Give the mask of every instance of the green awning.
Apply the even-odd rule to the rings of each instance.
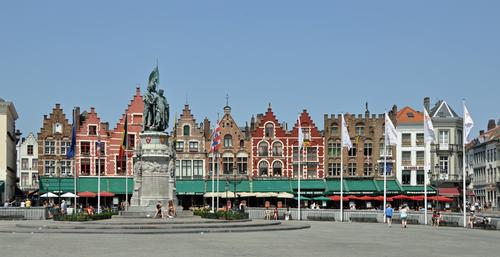
[[[39,180],[39,184],[40,192],[44,193],[49,192],[74,192],[74,179],[66,177],[62,178],[52,177],[41,177]],[[125,194],[125,177],[101,177],[100,181],[101,187],[101,191],[111,192],[115,194]],[[87,191],[96,193],[98,190],[97,181],[98,183],[98,177],[77,177],[77,192],[82,192]],[[128,178],[128,189],[127,187],[128,194],[132,194],[134,186],[133,178]]]
[[[340,179],[336,179],[334,180],[326,180],[326,188],[325,193],[328,194],[340,194]],[[345,190],[345,180],[344,182],[344,192]]]
[[[350,180],[345,180],[345,191],[349,194],[365,194],[365,195],[369,194],[373,194],[379,191],[373,179],[364,179],[358,180],[348,179]]]
[[[318,179],[314,180],[302,180],[300,181],[301,187],[301,195],[304,194],[313,195],[324,194],[326,186],[325,185],[324,180],[321,180]],[[292,180],[291,182],[292,188],[296,193],[298,190],[298,180]]]
[[[301,196],[300,199],[302,201],[307,201],[311,200],[311,198],[303,196]],[[292,199],[297,200],[298,200],[298,197],[295,197]]]
[[[253,192],[292,192],[292,189],[289,181],[287,180],[253,180],[251,184],[252,193]]]
[[[313,200],[318,201],[331,201],[331,199],[327,197],[323,196],[318,196],[320,197],[314,197]]]
[[[423,195],[424,193],[424,187],[423,185],[417,186],[411,186],[403,185],[402,188],[405,194],[410,195]],[[430,194],[435,194],[437,193],[436,189],[431,186],[427,186],[427,193]]]
[[[398,194],[402,193],[403,189],[397,180],[388,180],[386,181],[387,189],[387,193],[390,194]],[[383,193],[384,189],[384,181],[382,180],[375,180],[375,182],[379,192]]]
[[[203,180],[176,180],[176,193],[179,195],[203,195],[205,191],[205,181]]]

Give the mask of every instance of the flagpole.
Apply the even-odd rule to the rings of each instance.
[[[98,207],[97,212],[100,213],[101,213],[101,194],[100,196],[101,190],[100,172],[100,149],[101,145],[100,138],[100,134],[98,137],[98,142],[97,142],[99,146],[98,149],[96,146],[96,154],[98,157],[97,161],[98,161],[98,196],[97,194]]]
[[[386,181],[387,170],[386,172],[387,166],[387,142],[387,124],[388,126],[387,121],[385,125],[384,142],[384,184],[383,203],[384,223],[386,223],[386,213],[385,211],[387,203],[386,187],[387,179]],[[387,112],[385,113],[386,117],[386,121],[387,119]]]
[[[425,142],[425,143],[424,148],[425,146],[424,163],[424,224],[427,225],[428,221],[428,215],[427,211],[428,199],[427,200],[428,194],[427,189],[428,173],[428,169],[429,165],[428,164],[429,160],[428,156],[429,158],[428,152],[430,148],[430,146],[428,142]],[[425,123],[425,118],[424,121]],[[425,137],[424,140],[425,141]]]
[[[217,208],[219,208],[219,183],[220,185],[219,176],[219,167],[220,165],[217,165],[216,174],[217,172]],[[219,164],[218,152],[216,152],[217,162],[217,164]]]
[[[125,210],[128,211],[128,178],[128,170],[127,155],[127,151],[125,148],[124,152],[125,152],[124,156],[125,154],[125,199],[126,203]],[[127,140],[126,138],[125,140]]]
[[[299,144],[298,154],[299,159],[298,166],[298,203],[298,219],[300,222],[301,218],[301,207],[300,203],[301,197],[301,186],[300,188],[301,180],[301,163],[302,151],[300,146],[300,142],[298,142]],[[299,130],[301,129],[300,124],[300,119],[299,122]],[[300,131],[299,133],[301,133]]]
[[[212,151],[212,175],[211,173],[212,181],[212,203],[211,201],[212,209],[212,213],[214,213],[215,198],[214,191],[215,169],[215,153],[216,152]]]
[[[463,136],[462,142],[463,150],[463,161],[462,165],[463,171],[463,217],[463,225],[466,229],[467,225],[466,218],[466,180],[465,161],[465,143],[467,138],[467,134],[465,130],[465,113],[466,115],[465,108],[465,99],[463,99],[463,107],[464,111],[463,124],[463,128],[462,132]]]
[[[340,179],[340,222],[343,222],[343,150],[344,148],[343,141],[344,125],[343,127],[344,121],[344,117],[342,113],[341,118],[341,156],[340,160],[341,164]]]
[[[73,212],[74,214],[76,213],[77,203],[77,182],[76,163],[76,146],[77,145],[73,146],[73,155],[72,157],[73,161],[72,165],[73,167],[74,185],[74,208]],[[75,125],[76,127],[75,120],[75,107],[73,110],[73,124],[72,133],[74,133],[76,134],[76,130]],[[76,139],[76,135],[71,135],[73,136],[71,137],[75,136]],[[73,143],[72,141],[71,145]]]

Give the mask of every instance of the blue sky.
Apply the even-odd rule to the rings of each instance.
[[[500,69],[500,1],[287,1],[115,1],[3,1],[0,5],[0,97],[14,102],[20,117],[16,125],[25,134],[39,131],[44,114],[49,114],[55,103],[60,103],[68,114],[74,105],[85,109],[94,106],[102,119],[114,126],[134,93],[137,83],[144,91],[148,76],[158,57],[160,72],[160,88],[164,88],[171,107],[171,116],[181,111],[187,99],[198,121],[206,117],[214,121],[225,104],[227,93],[235,120],[242,125],[254,114],[265,112],[270,101],[279,120],[293,123],[301,109],[308,109],[319,128],[323,129],[323,114],[344,112],[364,113],[364,103],[368,102],[371,113],[382,113],[393,105],[421,108],[425,96],[431,97],[432,104],[439,99],[445,99],[458,113],[462,115],[461,100],[465,97],[476,124],[473,134],[486,127],[487,118],[500,119]]]

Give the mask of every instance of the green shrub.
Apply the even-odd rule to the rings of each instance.
[[[65,215],[59,214],[53,216],[53,220],[58,221],[72,221],[77,222],[88,221],[97,220],[110,219],[112,216],[118,214],[115,212],[104,212],[99,214],[89,215],[86,213],[81,213],[69,215]]]
[[[211,213],[208,209],[202,208],[204,209],[196,209],[193,211],[194,215],[200,216],[200,217],[208,219],[218,219],[231,220],[235,220],[248,219],[248,213],[230,210],[226,211],[218,211],[214,213]]]

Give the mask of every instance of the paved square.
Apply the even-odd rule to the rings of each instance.
[[[132,235],[38,234],[0,233],[0,246],[1,256],[52,256],[56,257],[79,256],[118,256],[122,257],[155,256],[276,256],[284,257],[307,256],[400,256],[452,256],[456,257],[465,256],[498,256],[500,249],[500,231],[490,231],[440,227],[439,229],[415,225],[403,230],[398,224],[389,229],[384,224],[358,223],[310,222],[311,229],[287,231],[232,233],[177,234],[171,235]]]

